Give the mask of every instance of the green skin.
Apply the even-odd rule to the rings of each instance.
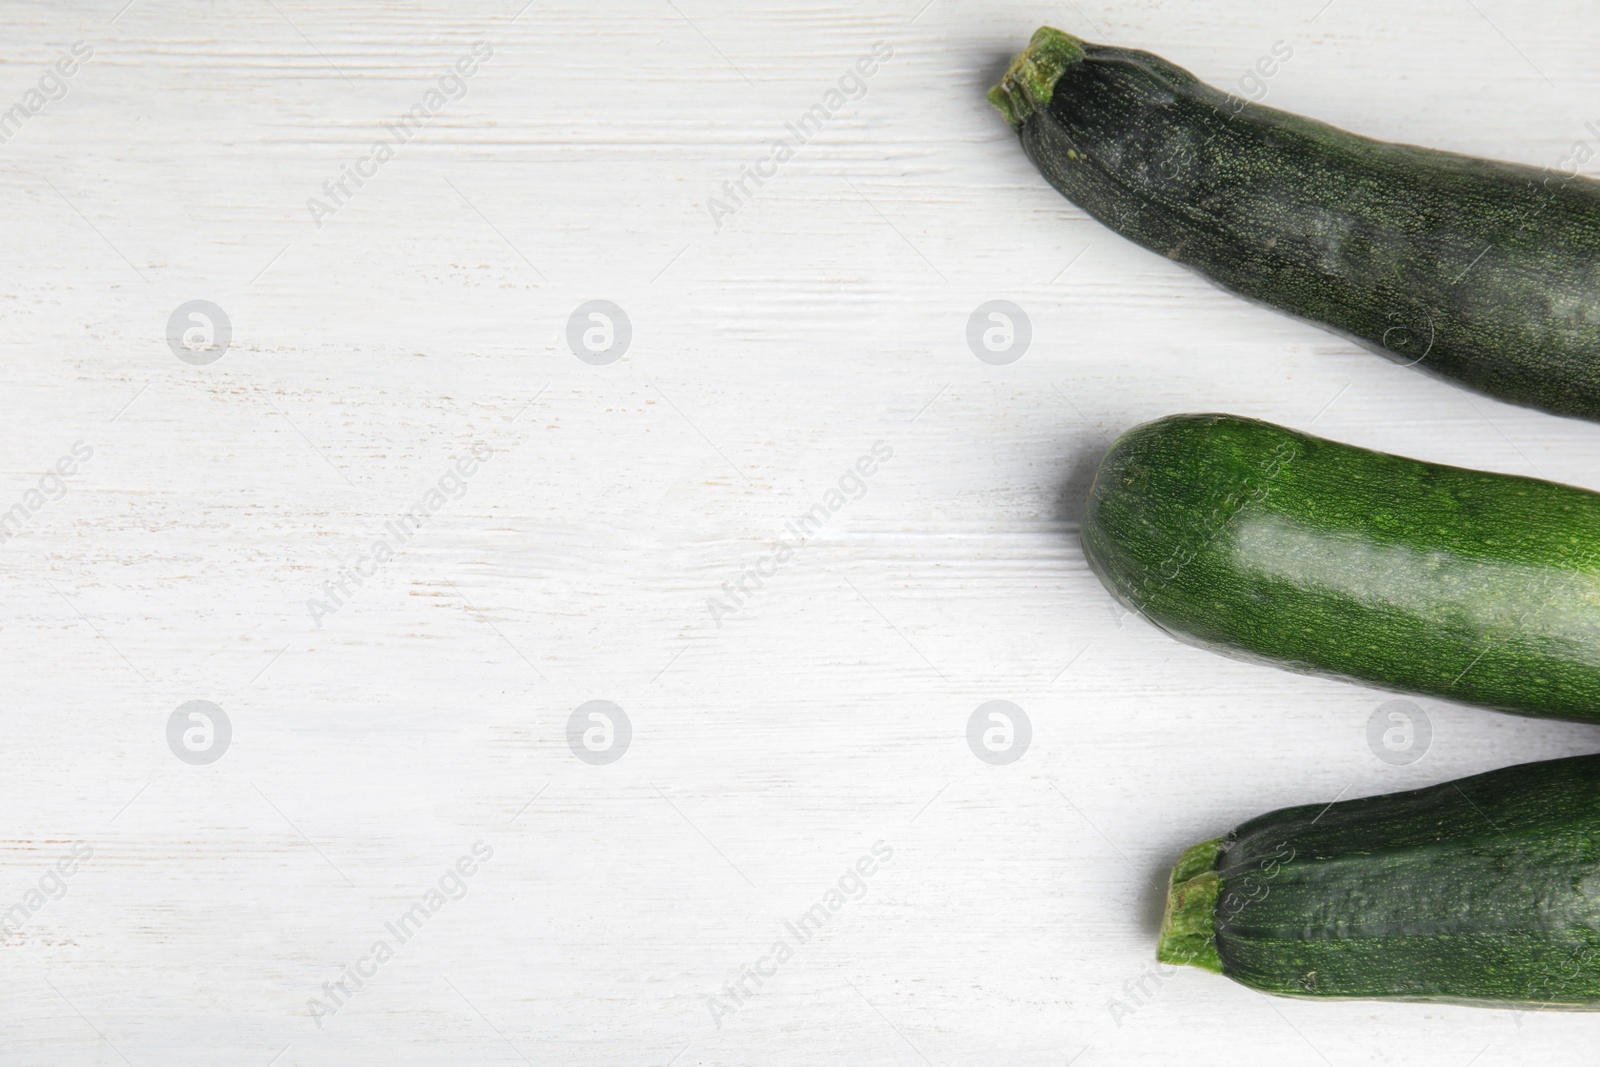
[[[1268,993],[1297,996],[1442,1001],[1504,1007],[1600,1008],[1600,756],[1583,756],[1516,766],[1433,787],[1345,802],[1284,809],[1250,820],[1225,837],[1191,847],[1174,871],[1157,955],[1165,962],[1201,966]]]
[[[1119,234],[1190,267],[1235,293],[1325,325],[1409,366],[1413,364],[1510,402],[1600,420],[1600,183],[1571,174],[1367,139],[1313,120],[1243,101],[1152,54],[1088,43],[1044,27],[989,97],[1018,132],[1025,152],[1057,191]]]
[[[1180,640],[1225,654],[1295,670],[1529,715],[1600,722],[1600,494],[1535,479],[1430,464],[1324,440],[1261,421],[1220,414],[1174,415],[1134,428],[1117,440],[1100,464],[1081,531],[1087,563],[1116,598]]]

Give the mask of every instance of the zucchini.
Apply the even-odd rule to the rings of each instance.
[[[1132,429],[1116,441],[1099,465],[1080,532],[1087,563],[1116,598],[1180,640],[1222,653],[1296,670],[1524,714],[1600,722],[1600,494],[1535,479],[1456,468],[1394,456],[1310,436],[1262,421],[1223,414],[1173,415]]]
[[[1267,993],[1306,997],[1369,998],[1577,1008],[1600,1008],[1600,756],[1582,756],[1509,767],[1443,785],[1331,804],[1287,808],[1252,819],[1223,837],[1193,846],[1183,854],[1172,873],[1157,955],[1163,962],[1199,966]]]
[[[1600,419],[1600,183],[1578,175],[1368,139],[1310,119],[1245,101],[1197,80],[1191,73],[1149,53],[1092,44],[1043,27],[988,96],[1017,131],[1025,152],[1056,190],[1117,233],[1200,272],[1227,290],[1323,325],[1398,361],[1428,370],[1508,401],[1562,414]]]

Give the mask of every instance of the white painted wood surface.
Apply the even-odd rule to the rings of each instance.
[[[1213,658],[1118,614],[1081,559],[1074,518],[1105,435],[1176,409],[1231,409],[1390,451],[1600,487],[1600,429],[1476,398],[1225,294],[1102,229],[1046,188],[981,94],[1039,23],[1155,51],[1230,86],[1281,41],[1294,53],[1264,83],[1268,101],[1384,137],[1554,166],[1600,122],[1599,20],[1578,1],[1104,2],[718,5],[709,1],[439,5],[15,3],[0,14],[0,109],[39,103],[0,148],[8,252],[0,269],[0,513],[21,504],[28,520],[0,549],[7,772],[0,780],[0,907],[24,906],[0,941],[0,1062],[8,1064],[919,1064],[1238,1064],[1592,1063],[1594,1018],[1443,1007],[1272,1001],[1201,971],[1158,973],[1151,958],[1160,880],[1179,849],[1271,807],[1386,791],[1597,747],[1596,731],[1421,701],[1433,731],[1424,759],[1392,766],[1368,749],[1366,725],[1386,694]],[[881,41],[893,55],[717,229],[709,203]],[[764,558],[878,441],[893,454],[735,613],[714,621],[706,602]],[[493,55],[341,205],[323,192],[479,42]],[[306,603],[441,481],[465,487],[317,626]],[[981,363],[964,341],[968,314],[989,299],[1014,300],[1032,321],[1032,346],[1011,365]],[[968,716],[992,698],[1024,708],[1033,737],[1020,761],[991,767],[967,748]],[[633,338],[620,361],[592,366],[567,348],[568,315],[592,298],[624,308]],[[590,766],[568,748],[567,719],[587,700],[615,701],[633,726],[623,758]],[[233,333],[223,358],[202,367],[174,358],[167,318],[194,298],[222,307]],[[192,766],[168,748],[169,717],[192,699],[216,703],[233,729],[221,760]],[[480,841],[492,854],[405,944],[386,931]],[[786,930],[880,842],[892,854],[805,944]],[[398,947],[342,1006],[323,990],[383,938]],[[722,991],[783,938],[797,947],[742,1003]],[[49,65],[79,40],[93,48],[55,100]],[[68,476],[30,489],[79,441],[93,453]],[[477,445],[492,456],[457,483],[448,474]]]

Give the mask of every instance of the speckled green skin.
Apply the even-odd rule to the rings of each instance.
[[[1325,325],[1405,364],[1414,364],[1510,402],[1600,420],[1600,183],[1559,170],[1496,162],[1360,137],[1320,122],[1244,101],[1198,81],[1192,74],[1152,54],[1086,43],[1044,28],[990,97],[1017,128],[1026,153],[1057,191],[1123,236],[1195,269],[1231,291]]]
[[[1172,963],[1195,962],[1262,991],[1294,996],[1396,999],[1600,1009],[1600,756],[1584,756],[1516,766],[1429,788],[1338,803],[1284,809],[1253,819],[1218,841],[1204,843],[1184,855],[1191,869],[1175,873],[1173,895],[1196,880],[1194,855],[1207,852],[1216,859],[1200,877],[1217,884],[1207,938],[1191,922],[1186,939],[1206,943],[1212,955],[1197,961],[1163,932],[1161,958]]]
[[[1532,715],[1600,722],[1600,494],[1538,480],[1437,465],[1331,442],[1261,421],[1220,414],[1175,415],[1132,429],[1116,441],[1099,466],[1081,531],[1086,560],[1115,597],[1182,641],[1220,652],[1300,671]]]

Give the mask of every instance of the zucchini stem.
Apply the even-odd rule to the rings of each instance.
[[[1038,110],[1047,106],[1053,96],[1055,85],[1066,68],[1086,58],[1081,39],[1049,27],[1041,27],[1033,35],[1027,48],[1014,59],[1000,83],[988,91],[987,98],[1002,113],[1013,128],[1019,128]]]
[[[1193,846],[1185,851],[1173,869],[1157,947],[1157,959],[1165,963],[1195,966],[1221,974],[1223,969],[1216,947],[1216,906],[1223,881],[1215,868],[1224,838],[1216,838]]]

